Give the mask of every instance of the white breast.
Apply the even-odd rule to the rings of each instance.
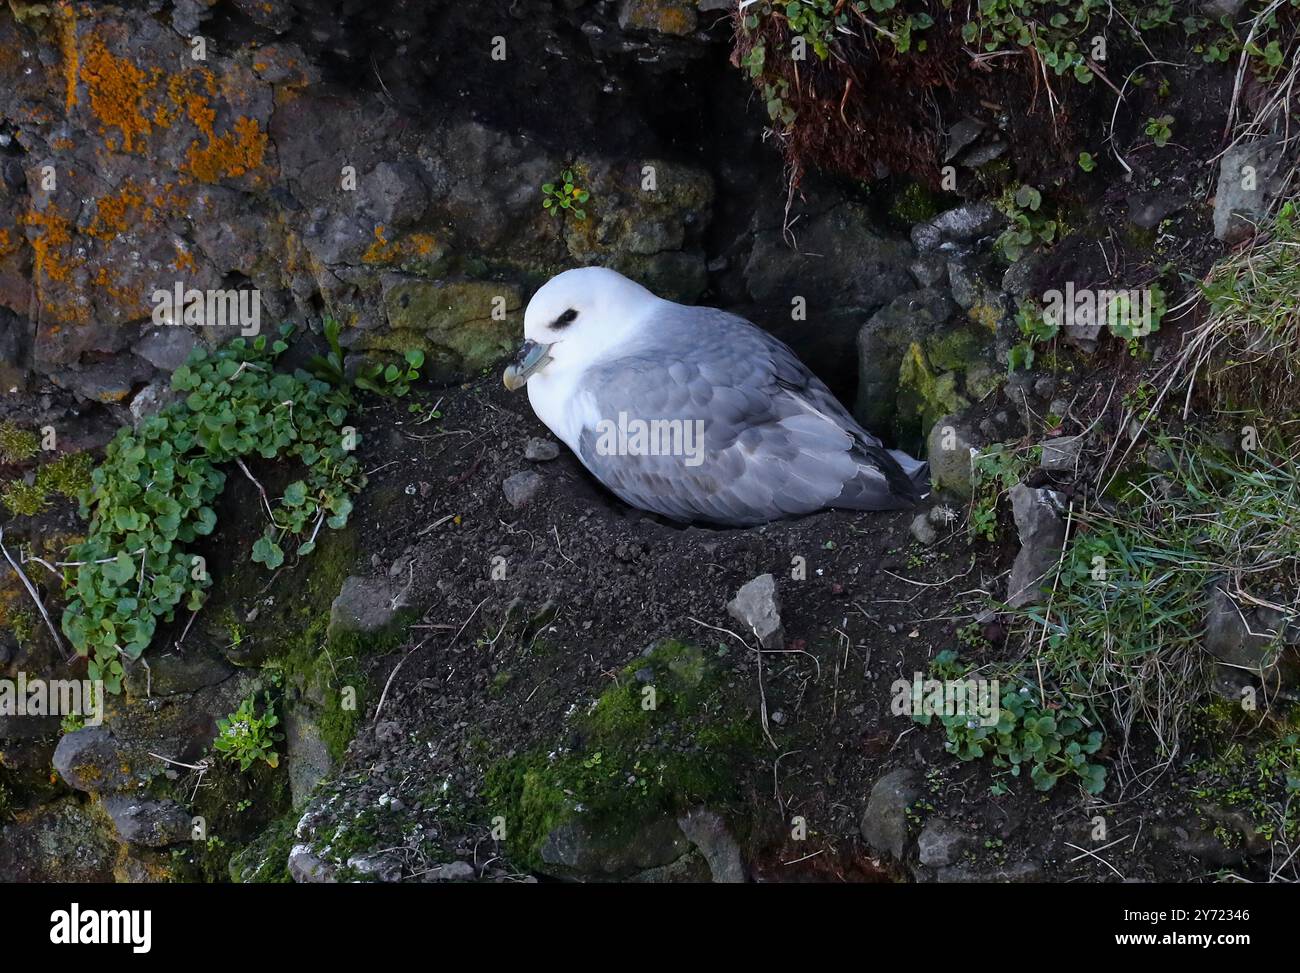
[[[579,450],[579,444],[583,428],[595,428],[600,419],[592,396],[580,390],[581,373],[568,372],[555,375],[537,374],[529,381],[527,387],[530,403],[536,416],[576,454]]]

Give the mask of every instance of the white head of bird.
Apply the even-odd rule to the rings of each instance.
[[[537,386],[550,386],[574,380],[586,367],[633,338],[646,318],[662,300],[647,289],[612,270],[595,266],[566,271],[552,278],[535,293],[524,312],[524,340],[512,364],[505,370],[504,383],[512,392],[528,383],[532,400]]]

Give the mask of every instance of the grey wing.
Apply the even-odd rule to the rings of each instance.
[[[700,520],[740,527],[835,506],[886,510],[913,504],[916,488],[877,439],[862,430],[823,384],[781,342],[740,318],[710,309],[681,308],[661,322],[650,342],[588,372],[580,392],[586,400],[578,454],[590,471],[625,502],[683,521]],[[631,437],[617,438],[621,415],[626,429],[637,419],[649,427],[658,420],[662,432],[679,431],[677,439],[661,435],[637,446]]]

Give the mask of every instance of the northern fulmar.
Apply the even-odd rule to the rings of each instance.
[[[910,508],[928,494],[928,464],[889,448],[858,424],[824,384],[781,341],[742,318],[721,310],[670,303],[611,269],[592,267],[564,271],[539,288],[525,310],[523,344],[503,378],[511,391],[526,385],[532,410],[602,484],[628,504],[679,521],[746,527],[824,509],[887,510]]]

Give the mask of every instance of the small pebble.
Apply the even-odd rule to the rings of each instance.
[[[555,460],[559,455],[559,445],[553,441],[546,439],[534,437],[527,442],[524,453],[525,459],[536,462],[545,462]]]

